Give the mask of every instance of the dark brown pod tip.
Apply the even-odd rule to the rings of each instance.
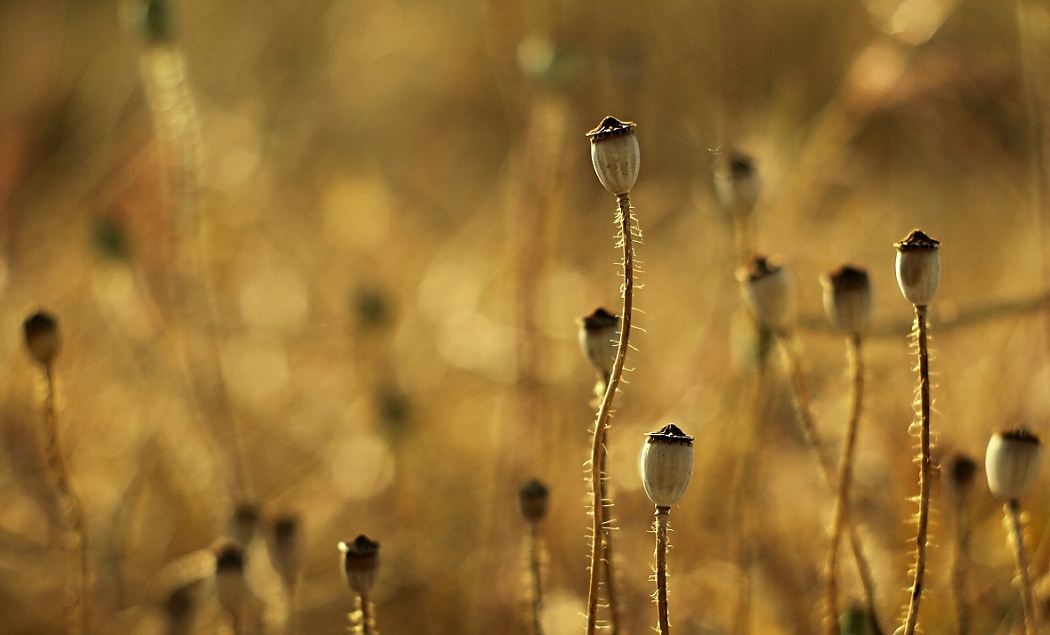
[[[742,180],[752,178],[756,170],[753,160],[748,156],[741,154],[731,154],[728,161],[729,173],[734,180]]]
[[[538,479],[531,479],[522,486],[519,491],[520,504],[522,513],[527,522],[532,523],[536,523],[542,520],[545,516],[547,511],[549,495],[549,491],[546,485]]]
[[[242,547],[236,543],[231,541],[224,541],[213,547],[216,561],[216,573],[243,573],[245,562],[244,552]]]
[[[765,256],[754,255],[742,269],[738,278],[744,281],[749,281],[753,282],[774,274],[780,270],[781,266],[775,263]]]
[[[57,319],[52,315],[44,311],[38,311],[26,319],[23,324],[23,330],[26,345],[30,353],[37,362],[44,366],[49,366],[57,355],[61,347],[61,337]]]
[[[1005,441],[1014,441],[1036,445],[1041,443],[1039,436],[1025,427],[1018,427],[1001,431],[997,434]]]
[[[958,506],[966,500],[973,488],[979,467],[975,460],[964,454],[957,453],[950,456],[947,462],[941,467],[942,475],[942,480],[948,493]]]
[[[232,521],[234,537],[242,546],[247,546],[254,537],[260,516],[258,506],[252,502],[244,501],[236,505]]]
[[[611,116],[606,116],[599,125],[585,134],[593,142],[598,140],[628,133],[636,127],[636,123],[625,121],[621,121],[616,118]]]
[[[619,326],[619,317],[609,312],[600,306],[590,314],[577,319],[577,323],[588,331],[603,329]]]
[[[646,436],[651,440],[655,442],[660,442],[676,444],[691,445],[694,439],[686,434],[674,424],[668,424],[657,432],[647,433]]]
[[[833,290],[838,291],[851,291],[868,289],[870,286],[869,276],[866,270],[850,265],[845,265],[832,271],[827,275],[827,279]]]
[[[937,250],[940,243],[929,236],[919,229],[916,229],[911,232],[902,240],[894,244],[898,251],[910,251]]]

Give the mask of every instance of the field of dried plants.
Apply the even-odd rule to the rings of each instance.
[[[608,115],[635,122],[642,168],[629,197],[638,231],[631,345],[606,440],[617,608],[602,589],[597,626],[625,635],[655,626],[653,506],[638,474],[644,435],[672,423],[695,439],[691,485],[671,511],[668,613],[675,633],[742,635],[824,633],[825,564],[836,505],[795,406],[801,387],[829,464],[838,464],[850,411],[847,341],[825,318],[819,276],[848,263],[868,270],[874,298],[847,522],[869,561],[880,632],[893,633],[908,606],[918,506],[916,357],[912,305],[896,288],[894,243],[918,227],[939,241],[940,284],[929,308],[932,461],[928,551],[919,626],[924,633],[1022,633],[1024,619],[1002,507],[985,484],[983,455],[992,433],[1011,427],[1050,435],[1050,10],[1034,0],[725,0],[634,2],[379,1],[0,0],[0,634],[344,633],[356,604],[340,566],[339,543],[370,553],[359,533],[380,542],[380,564],[370,593],[376,630],[388,634],[582,632],[588,620],[592,434],[601,394],[578,342],[578,319],[600,307],[622,314],[617,202],[595,177],[586,133]],[[760,253],[788,271],[798,319],[772,329],[757,325],[742,298],[736,270]],[[1044,476],[1022,500],[1036,612],[1050,614],[1050,508]],[[543,600],[534,620],[529,526],[519,508],[519,487],[533,477],[550,488],[546,515],[533,524]],[[843,614],[863,605],[864,591],[845,539],[838,555],[838,597]],[[939,470],[961,452],[983,466],[962,506]],[[62,349],[53,357],[27,353],[24,336],[54,336],[41,310],[57,319]],[[842,633],[873,633],[863,619],[845,622]]]

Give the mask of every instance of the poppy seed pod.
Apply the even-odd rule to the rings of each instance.
[[[821,277],[823,289],[823,301],[826,313],[832,325],[836,328],[851,334],[860,334],[867,330],[870,320],[872,304],[872,293],[868,273],[863,269],[847,265],[839,268]]]
[[[985,466],[989,487],[994,496],[1007,501],[1017,500],[1028,492],[1036,483],[1041,461],[1041,442],[1038,436],[1022,427],[995,433],[991,438],[986,451]]]
[[[579,343],[585,356],[603,380],[607,382],[611,374],[617,350],[617,336],[620,322],[619,317],[610,313],[603,308],[599,307],[594,312],[576,320],[579,326],[578,335]]]
[[[373,586],[379,567],[379,543],[371,540],[362,533],[351,542],[340,542],[338,547],[342,554],[343,571],[350,587],[353,591],[363,596],[367,595]]]
[[[545,484],[538,479],[532,479],[524,484],[519,491],[519,499],[522,513],[527,522],[533,524],[542,520],[546,516],[549,495],[549,491]]]
[[[233,614],[239,613],[245,601],[248,591],[244,577],[245,560],[243,548],[234,542],[224,541],[217,544],[213,549],[215,556],[215,584],[217,596],[223,608]]]
[[[941,476],[944,489],[949,499],[957,509],[964,505],[972,491],[978,467],[977,462],[965,454],[953,454],[941,468]]]
[[[692,437],[686,436],[675,424],[669,424],[658,432],[648,433],[641,453],[640,468],[643,486],[648,496],[658,508],[672,506],[682,497],[689,483],[692,474],[694,454]]]
[[[894,244],[897,250],[896,263],[896,277],[902,293],[909,302],[916,306],[925,306],[929,304],[936,292],[939,282],[940,266],[938,248],[939,242],[931,238],[920,230],[916,229],[901,241]]]
[[[50,366],[61,347],[61,337],[57,319],[50,314],[43,311],[38,311],[25,320],[23,324],[23,329],[26,346],[35,361],[44,366]]]
[[[738,206],[745,209],[750,209],[756,204],[759,192],[759,185],[757,171],[750,157],[740,154],[728,154],[716,164],[714,174],[715,194],[721,206],[726,210],[732,210]]]
[[[739,269],[737,275],[745,302],[756,321],[774,330],[784,330],[792,324],[794,317],[794,301],[792,296],[791,281],[786,269],[761,256],[754,256],[748,265]]]
[[[640,150],[636,134],[634,130],[636,124],[619,120],[613,117],[606,117],[600,124],[585,135],[591,140],[591,154],[593,166],[598,177],[605,188],[618,196],[627,195],[638,178],[640,162]]]
[[[271,558],[276,569],[286,584],[292,584],[298,576],[302,565],[302,559],[300,533],[300,524],[298,518],[292,514],[275,519],[272,526]]]

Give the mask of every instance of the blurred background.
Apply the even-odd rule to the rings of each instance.
[[[936,455],[959,450],[980,458],[992,430],[1019,423],[1050,433],[1050,319],[1045,312],[1048,182],[1043,162],[1050,36],[1047,7],[985,0],[735,0],[624,2],[172,0],[169,14],[134,2],[0,1],[0,361],[0,633],[61,633],[70,557],[64,548],[64,520],[42,457],[41,373],[22,349],[20,322],[41,307],[59,317],[65,345],[55,367],[62,447],[86,514],[92,585],[87,597],[93,633],[174,633],[165,605],[172,591],[196,580],[192,633],[231,628],[210,592],[208,546],[227,535],[238,507],[259,512],[245,568],[266,632],[342,633],[354,601],[339,571],[337,543],[363,532],[382,543],[382,566],[374,596],[381,633],[529,633],[526,525],[518,510],[518,485],[537,476],[551,488],[550,512],[542,524],[546,633],[579,633],[584,621],[589,518],[584,504],[595,376],[578,348],[576,319],[601,305],[617,313],[620,299],[614,199],[594,178],[585,133],[608,114],[637,123],[643,166],[631,199],[644,237],[633,346],[608,445],[623,632],[644,633],[653,625],[651,514],[636,468],[644,433],[674,422],[697,440],[694,481],[672,516],[670,619],[680,633],[733,633],[743,575],[734,556],[728,484],[750,422],[754,328],[743,314],[734,273],[740,258],[730,217],[716,200],[712,172],[732,152],[752,157],[761,186],[752,245],[791,268],[801,314],[798,343],[818,426],[837,455],[848,406],[844,341],[824,324],[817,276],[848,261],[870,269],[876,298],[875,333],[867,342],[867,392],[857,458],[854,515],[871,558],[884,629],[903,607],[914,529],[913,357],[907,342],[912,310],[895,287],[892,243],[919,226],[941,242],[942,283],[932,309]],[[750,506],[756,518],[750,627],[760,633],[813,633],[819,626],[822,570],[832,503],[794,419],[786,376],[777,358]],[[1000,512],[982,478],[974,498],[971,598],[975,632],[1010,632],[1021,612]],[[948,632],[954,620],[948,593],[949,508],[935,488],[931,560],[921,622],[928,633]],[[291,513],[301,520],[303,567],[294,611],[282,593],[267,545],[274,519]],[[1046,487],[1026,501],[1033,549],[1047,520]],[[860,594],[846,555],[841,557],[844,606]],[[1036,553],[1036,572],[1050,567],[1050,550]]]

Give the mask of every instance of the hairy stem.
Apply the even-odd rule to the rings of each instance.
[[[613,369],[596,418],[590,459],[593,520],[587,614],[587,635],[594,635],[597,625],[597,614],[604,539],[604,512],[602,486],[602,471],[601,454],[604,447],[604,439],[614,397],[622,376],[630,336],[633,302],[634,273],[630,199],[628,195],[617,196],[618,209],[617,218],[620,226],[624,280],[622,290],[623,303],[621,313],[621,326]]]
[[[667,535],[669,515],[669,507],[661,507],[657,506],[655,516],[656,550],[656,572],[659,631],[660,635],[669,635],[670,630],[668,617],[667,592],[666,554],[668,545]]]
[[[76,562],[68,581],[68,627],[70,635],[81,635],[87,632],[87,615],[85,598],[89,572],[87,544],[82,503],[70,484],[64,456],[60,445],[55,407],[53,373],[48,364],[44,369],[45,388],[44,415],[47,466],[58,491],[59,505],[65,519],[66,541],[69,550]]]
[[[606,442],[603,446],[601,458],[601,469],[602,473],[601,488],[603,511],[603,546],[604,580],[609,611],[610,623],[610,635],[617,635],[619,631],[620,617],[620,608],[617,596],[617,590],[614,555],[612,539],[613,526],[611,516],[613,503],[612,498],[608,485],[607,463],[608,429],[606,429]]]
[[[777,333],[777,339],[790,376],[794,404],[805,438],[816,456],[823,479],[828,487],[836,492],[838,482],[832,460],[824,444],[814,421],[800,363],[790,333]],[[853,521],[849,514],[845,513],[843,517],[843,525],[849,541],[852,554],[862,586],[865,604],[871,616],[871,626],[873,635],[882,635],[876,609],[873,577]],[[860,404],[858,399],[857,408],[858,417],[860,410]]]
[[[931,457],[930,459],[930,398],[926,316],[928,307],[916,305],[915,310],[915,326],[917,337],[919,369],[919,387],[921,428],[920,433],[919,509],[913,582],[910,591],[910,599],[907,613],[903,627],[903,635],[914,635],[917,623],[920,602],[922,595],[926,560],[929,514]]]
[[[1024,612],[1025,635],[1035,635],[1037,631],[1037,618],[1034,600],[1027,552],[1025,547],[1021,521],[1019,501],[1014,499],[1005,504],[1004,509],[1009,524],[1010,540],[1013,544],[1015,560],[1020,581]]]
[[[839,635],[839,611],[836,566],[838,550],[846,520],[849,516],[850,491],[858,425],[862,409],[863,383],[863,363],[860,335],[852,334],[847,341],[849,360],[850,387],[849,412],[842,452],[838,469],[837,490],[834,506],[831,536],[825,570],[826,579],[825,596],[826,609],[825,628],[827,635]]]
[[[530,568],[533,629],[534,635],[543,635],[543,630],[541,620],[542,592],[539,549],[537,528],[535,523],[530,523],[529,569]]]

